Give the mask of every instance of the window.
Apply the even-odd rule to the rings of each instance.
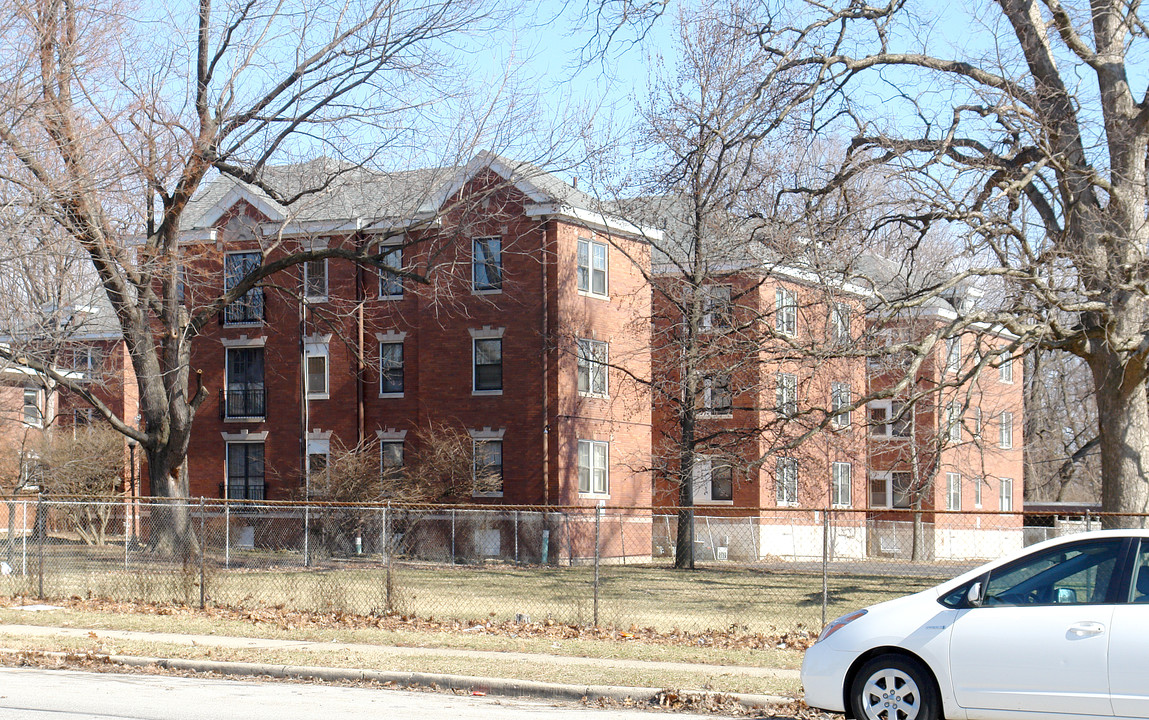
[[[961,407],[955,402],[950,401],[946,407],[946,436],[947,440],[953,443],[960,443],[962,439],[961,416]]]
[[[789,373],[777,373],[776,378],[776,408],[778,413],[787,417],[794,417],[797,413],[797,375]]]
[[[983,606],[1010,605],[1090,604],[1112,602],[1110,590],[1118,557],[1124,543],[1119,539],[1102,539],[1055,547],[993,570],[986,582]]]
[[[473,239],[473,251],[472,274],[473,287],[475,291],[487,292],[500,291],[502,287],[501,237],[485,237]]]
[[[305,342],[305,381],[308,399],[329,399],[329,346],[327,342],[317,341]]]
[[[974,490],[974,502],[975,508],[982,508],[982,498],[984,478],[973,478]]]
[[[230,442],[226,444],[227,484],[226,493],[228,499],[239,500],[265,500],[264,466],[264,443],[240,443]]]
[[[501,440],[474,439],[473,444],[473,494],[481,496],[501,496],[503,492],[503,444]]]
[[[43,418],[43,414],[41,406],[41,391],[37,388],[24,388],[23,393],[23,420],[25,424],[38,427],[42,426]]]
[[[66,349],[61,355],[61,363],[67,370],[80,375],[83,380],[90,380],[99,374],[102,361],[99,348],[90,346],[73,346]]]
[[[306,261],[303,265],[304,271],[304,295],[306,300],[313,301],[325,301],[328,296],[328,282],[327,259]]]
[[[945,339],[945,351],[946,355],[945,364],[945,370],[947,373],[956,374],[960,372],[961,368],[961,341],[960,337],[954,337]]]
[[[951,472],[946,472],[946,509],[950,511],[957,511],[961,510],[961,478],[960,474]]]
[[[263,419],[266,414],[266,391],[264,381],[264,347],[232,347],[226,349],[226,383],[223,413],[225,419]]]
[[[871,474],[870,487],[870,506],[876,508],[892,508],[899,509],[911,507],[912,495],[912,472],[875,472]]]
[[[1003,512],[1009,512],[1013,510],[1013,479],[1002,477],[1000,481],[999,510]]]
[[[1013,447],[1013,413],[1004,410],[1000,415],[999,442],[999,447],[1003,449],[1009,449]]]
[[[381,342],[380,347],[380,395],[402,394],[404,390],[404,347],[402,342]]]
[[[852,464],[845,462],[832,462],[831,504],[836,507],[849,507],[852,503]]]
[[[609,494],[609,474],[608,470],[609,454],[609,444],[604,442],[585,440],[578,440],[578,470],[579,492],[583,494]]]
[[[403,253],[401,246],[390,249],[381,249],[382,259],[381,267],[379,271],[379,296],[383,299],[402,299],[404,292],[402,278],[389,270],[398,272],[402,269]]]
[[[384,479],[394,479],[401,478],[403,474],[404,458],[404,441],[382,441],[380,447],[380,460],[381,474]]]
[[[586,339],[578,339],[577,375],[577,388],[580,395],[603,397],[608,395],[607,365],[608,361],[608,343]]]
[[[693,463],[693,499],[698,502],[732,502],[732,468],[729,463],[722,460],[703,456],[695,456]]]
[[[501,392],[503,388],[502,357],[502,338],[482,339],[475,338],[473,342],[473,353],[474,363],[473,392]]]
[[[702,389],[702,412],[708,415],[728,416],[732,414],[732,404],[731,381],[729,374],[715,374],[703,378]]]
[[[845,383],[833,382],[831,385],[831,411],[834,413],[840,413],[833,416],[831,420],[831,426],[839,428],[844,428],[850,426],[851,422],[851,411],[848,409],[851,405],[851,389],[849,385]]]
[[[829,338],[832,342],[843,343],[849,342],[851,338],[851,329],[850,306],[844,303],[833,302],[830,306],[829,325]]]
[[[776,488],[776,503],[780,506],[793,506],[798,504],[798,461],[794,458],[778,458],[776,465],[776,474],[775,478]]]
[[[91,425],[95,416],[94,412],[94,408],[75,408],[73,411],[73,423],[75,427],[81,427]]]
[[[877,437],[910,437],[912,409],[906,409],[904,403],[895,401],[882,401],[869,402],[868,408],[869,412],[870,434]]]
[[[257,287],[248,291],[225,308],[223,318],[225,324],[241,324],[261,322],[263,318],[264,302],[262,289]],[[260,251],[249,252],[229,253],[225,256],[224,281],[224,291],[230,290],[240,283],[247,275],[259,268],[262,262],[262,257]]]
[[[732,288],[728,285],[708,285],[701,288],[702,298],[702,307],[701,328],[706,330],[715,329],[727,329],[731,327],[732,314],[731,299]]]
[[[325,480],[326,473],[329,462],[329,456],[327,450],[317,451],[313,448],[309,448],[308,455],[308,475],[312,482],[321,481]]]
[[[791,291],[779,287],[776,291],[776,331],[781,334],[791,336],[796,334],[797,318],[797,304],[795,296]]]
[[[577,249],[577,265],[578,291],[585,293],[602,296],[608,295],[608,263],[607,244],[599,242],[595,242],[585,238],[579,238]]]
[[[999,379],[1000,383],[1013,384],[1013,362],[1011,357],[1007,356],[1001,361],[999,368]]]
[[[982,412],[980,406],[974,408],[974,416],[973,423],[974,421],[973,433],[974,437],[980,439],[982,432]]]

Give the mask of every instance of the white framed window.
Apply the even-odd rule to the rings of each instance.
[[[266,417],[266,400],[264,347],[261,345],[225,346],[225,371],[226,385],[224,390],[222,414],[225,420],[239,420],[262,419]]]
[[[499,439],[480,437],[473,437],[473,495],[480,497],[501,497],[503,493],[504,480],[503,471],[503,441]]]
[[[999,510],[1003,512],[1011,512],[1013,509],[1013,479],[1002,477],[1000,481]]]
[[[229,325],[257,324],[262,322],[264,313],[264,300],[262,288],[256,287],[249,290],[223,309],[223,323]],[[248,275],[262,265],[262,254],[258,251],[228,252],[224,259],[224,288],[225,292],[234,288]]]
[[[732,484],[733,474],[731,465],[722,459],[704,455],[695,455],[692,468],[693,484],[693,501],[701,503],[732,504],[733,498],[733,488]]]
[[[403,247],[382,246],[380,250],[382,263],[379,272],[379,283],[378,294],[380,299],[393,300],[403,299],[404,289],[402,278],[395,273],[403,269]]]
[[[798,502],[798,460],[794,458],[778,458],[776,464],[775,484],[776,488],[776,504],[780,506],[796,506]]]
[[[701,328],[705,330],[722,330],[731,328],[732,318],[732,287],[728,285],[710,284],[699,288],[702,295],[702,305]]]
[[[42,427],[44,418],[43,405],[43,393],[39,388],[29,387],[23,388],[23,420],[24,424],[35,427]]]
[[[786,417],[794,417],[797,413],[797,375],[790,373],[776,373],[776,412]]]
[[[305,385],[308,399],[329,399],[329,348],[330,336],[326,336],[321,339],[316,338],[305,341]]]
[[[608,293],[608,249],[606,243],[594,241],[587,238],[579,238],[577,245],[577,279],[579,292],[595,296],[606,297]]]
[[[473,393],[501,394],[503,387],[502,338],[475,338],[473,342]]]
[[[1011,449],[1013,446],[1013,413],[1008,411],[1004,411],[1000,414],[999,437],[999,447],[1003,449]]]
[[[833,462],[831,470],[831,504],[835,507],[850,507],[852,503],[852,464],[847,462]]]
[[[320,259],[303,262],[303,275],[304,297],[307,302],[322,302],[328,300],[328,259]]]
[[[82,380],[86,381],[91,380],[100,374],[102,362],[102,355],[99,348],[88,345],[73,345],[66,348],[61,354],[61,363],[67,370],[80,375]]]
[[[903,471],[891,472],[876,471],[870,474],[870,508],[892,508],[899,509],[910,508],[912,504],[912,473]]]
[[[318,432],[308,433],[307,443],[307,465],[308,477],[312,483],[325,481],[330,459],[330,432]]]
[[[252,500],[261,501],[265,499],[266,489],[264,474],[264,442],[227,442],[225,446],[226,484],[226,495],[229,500]]]
[[[984,478],[978,477],[973,479],[974,489],[974,502],[975,508],[981,508],[983,501],[983,485],[985,481]]]
[[[849,304],[837,302],[831,302],[829,312],[829,338],[832,342],[841,343],[848,343],[851,339],[851,314]]]
[[[404,345],[402,341],[389,341],[379,343],[380,363],[380,395],[391,397],[400,396],[404,393],[405,387],[404,356]]]
[[[472,267],[472,289],[477,292],[501,292],[503,281],[502,248],[501,237],[474,237],[472,245],[473,250]]]
[[[790,290],[783,288],[776,288],[776,331],[781,334],[789,336],[795,335],[797,330],[797,303],[795,294]]]
[[[587,339],[577,339],[577,390],[580,395],[596,397],[607,397],[609,392],[608,379],[608,346],[606,342]]]
[[[904,402],[885,400],[870,401],[867,406],[869,414],[869,435],[876,437],[909,437],[911,433],[911,417],[912,409],[906,409]]]
[[[1005,355],[1000,362],[999,369],[999,382],[1007,384],[1013,384],[1013,360],[1011,356]]]
[[[962,439],[961,414],[961,406],[956,402],[952,401],[947,403],[946,410],[946,439],[952,443],[960,443]]]
[[[732,396],[730,375],[725,373],[718,373],[702,377],[702,400],[701,409],[703,414],[711,416],[722,417],[732,416]]]
[[[956,374],[960,372],[961,368],[961,360],[962,346],[960,337],[952,337],[945,340],[945,372],[951,374]]]
[[[831,385],[831,411],[835,413],[840,413],[833,416],[831,420],[831,426],[838,428],[842,428],[849,427],[851,423],[851,413],[848,409],[851,405],[852,392],[850,387],[847,383],[833,382]]]
[[[397,479],[403,476],[405,442],[402,440],[383,440],[380,444],[380,464],[381,476],[385,479]]]
[[[958,511],[962,509],[961,504],[961,474],[947,471],[946,476],[946,509],[950,511]]]
[[[579,493],[585,495],[609,495],[609,442],[586,440],[578,440],[577,451],[577,462]]]

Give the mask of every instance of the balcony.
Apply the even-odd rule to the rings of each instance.
[[[224,325],[260,323],[263,319],[264,313],[264,299],[262,289],[257,288],[249,291],[232,303],[224,308],[222,315],[222,321]]]
[[[256,387],[238,388],[219,391],[220,420],[264,420],[266,416],[266,387]]]
[[[239,479],[219,484],[219,490],[220,496],[230,500],[262,501],[266,499],[267,484],[263,481],[250,478],[245,480]]]

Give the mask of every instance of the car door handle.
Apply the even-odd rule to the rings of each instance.
[[[1076,623],[1069,628],[1070,633],[1079,637],[1093,636],[1102,634],[1105,630],[1103,623],[1087,621]]]

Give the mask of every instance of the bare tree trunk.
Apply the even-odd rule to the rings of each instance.
[[[1146,392],[1146,380],[1143,376],[1137,383],[1125,381],[1129,374],[1116,359],[1111,356],[1106,358],[1091,358],[1091,368],[1095,378],[1103,485],[1102,503],[1104,512],[1143,513],[1149,511],[1149,469],[1143,464],[1149,456],[1149,397]],[[1145,517],[1107,517],[1103,517],[1103,526],[1109,528],[1134,526],[1145,527]]]

